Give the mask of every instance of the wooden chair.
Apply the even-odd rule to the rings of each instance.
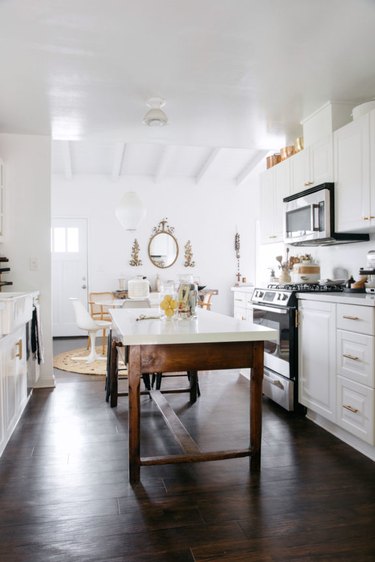
[[[211,302],[212,296],[217,294],[217,292],[212,290],[212,291],[209,290],[204,292],[203,297],[198,302],[198,306],[202,308],[207,310],[211,310]]]
[[[108,292],[89,292],[89,305],[90,313],[91,317],[95,320],[104,321],[111,321],[111,317],[108,312],[110,306],[99,305],[95,302],[102,301],[112,301],[114,297],[112,292],[106,291]],[[104,355],[105,349],[106,335],[106,331],[107,330],[103,329],[102,334],[102,352]],[[90,343],[88,340],[88,347]]]
[[[106,401],[110,403],[111,407],[117,406],[117,400],[118,396],[127,396],[128,392],[118,392],[118,380],[121,378],[127,378],[127,350],[122,350],[122,354],[125,366],[125,370],[118,367],[118,349],[123,347],[121,343],[112,340],[112,331],[110,331],[108,338],[107,365],[107,372],[105,389],[106,391]],[[145,388],[145,391],[141,391],[141,394],[149,394],[155,385],[156,391],[161,389],[162,373],[143,373],[142,377]],[[197,371],[188,371],[187,375],[189,382],[189,389],[184,389],[177,392],[189,392],[191,404],[195,402],[200,393]],[[149,298],[142,301],[134,301],[128,300],[124,301],[123,308],[151,308],[151,304]],[[150,381],[150,374],[153,376]],[[183,376],[181,372],[178,376]],[[176,391],[166,391],[169,392],[174,392]]]

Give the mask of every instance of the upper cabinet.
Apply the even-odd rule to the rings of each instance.
[[[4,210],[5,206],[4,197],[5,186],[4,171],[4,164],[2,160],[0,158],[0,241],[2,241],[4,236]]]
[[[290,158],[290,186],[291,194],[297,193],[314,186],[333,181],[333,139],[331,134],[323,139],[315,143],[296,154]]]
[[[336,217],[336,231],[341,232],[349,231],[353,232],[358,231],[368,232],[375,229],[375,180],[374,176],[375,168],[375,112],[373,111],[354,120],[334,133],[334,170]]]
[[[290,193],[290,159],[287,159],[263,173],[261,177],[260,206],[260,240],[262,244],[279,242],[283,240],[283,198],[287,197]]]

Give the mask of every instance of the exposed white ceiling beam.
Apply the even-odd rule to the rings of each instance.
[[[248,163],[237,176],[235,180],[236,185],[238,186],[248,179],[249,176],[254,169],[260,162],[269,152],[269,150],[258,150],[252,158]]]
[[[63,141],[62,144],[62,149],[63,163],[64,173],[66,180],[71,181],[73,173],[72,172],[72,167],[71,150],[70,141]]]
[[[112,179],[113,181],[117,181],[120,177],[126,150],[126,143],[117,143],[115,149],[113,162],[112,175]]]
[[[158,162],[154,177],[154,181],[156,182],[160,181],[165,174],[170,160],[172,156],[173,150],[171,146],[165,145],[162,150],[162,152]]]
[[[213,149],[212,149],[208,157],[196,175],[195,178],[196,183],[198,184],[202,179],[218,156],[221,150],[221,148],[215,148]]]

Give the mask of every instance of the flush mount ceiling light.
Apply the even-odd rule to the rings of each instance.
[[[126,192],[120,200],[118,205],[115,210],[115,214],[118,220],[125,230],[133,231],[137,228],[139,224],[146,214],[146,210],[142,202],[138,196],[135,192]]]
[[[153,97],[148,100],[146,105],[150,108],[145,115],[143,119],[143,123],[150,127],[156,127],[165,126],[168,122],[168,118],[164,111],[160,108],[163,108],[166,102],[162,98],[158,97]]]

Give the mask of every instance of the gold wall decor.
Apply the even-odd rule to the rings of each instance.
[[[159,268],[169,268],[176,262],[179,252],[179,248],[177,240],[174,234],[174,227],[169,226],[166,217],[163,220],[159,222],[158,226],[153,228],[152,234],[149,242],[148,251],[149,258],[153,265]]]
[[[137,267],[142,265],[142,261],[139,257],[140,247],[138,242],[135,238],[134,241],[132,248],[131,260],[129,262],[130,266]]]
[[[237,261],[237,273],[236,275],[237,279],[237,283],[239,283],[241,279],[240,268],[240,234],[237,232],[235,235],[235,240],[234,245],[235,253]]]
[[[192,246],[190,240],[188,240],[184,247],[185,249],[185,259],[184,266],[187,267],[195,267],[195,261],[193,261],[193,257]]]

